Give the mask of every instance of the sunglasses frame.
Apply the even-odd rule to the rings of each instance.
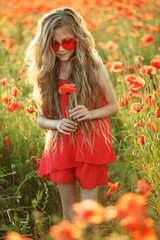
[[[58,46],[54,46],[52,42],[52,45],[53,51],[56,52],[59,50],[60,44],[65,50],[72,51],[74,48],[75,50],[76,42],[75,38],[68,38],[70,39],[65,39],[60,42],[62,43],[57,42],[59,41],[53,41],[55,42],[59,45]],[[65,47],[67,46],[64,46],[65,42],[66,41],[70,41],[71,40],[70,44],[73,45],[69,47],[69,49]]]

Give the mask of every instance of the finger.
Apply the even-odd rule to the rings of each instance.
[[[67,135],[71,135],[70,134],[69,132],[66,132],[62,130],[59,131],[62,133]]]
[[[79,105],[74,108],[70,110],[69,111],[69,112],[73,112],[77,110],[81,109],[85,107],[84,105]]]
[[[77,126],[77,123],[69,119],[66,119],[66,123],[68,123],[74,126]]]
[[[77,129],[77,126],[75,125],[71,125],[73,124],[66,123],[65,126],[71,129]]]
[[[85,117],[80,118],[77,120],[78,122],[86,120],[88,120],[88,116],[83,116]]]
[[[76,131],[75,127],[74,129],[68,128],[70,127],[63,126],[63,130],[67,131],[72,132]]]
[[[75,116],[83,111],[82,109],[80,110],[78,110],[73,113],[72,112],[69,116],[73,118]]]
[[[86,114],[84,111],[83,113],[81,113],[77,115],[74,117],[72,118],[74,119],[78,119],[87,115]]]

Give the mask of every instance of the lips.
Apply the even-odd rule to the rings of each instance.
[[[64,53],[62,54],[57,54],[60,56],[64,56],[68,53]]]

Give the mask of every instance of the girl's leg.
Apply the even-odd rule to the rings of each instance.
[[[97,185],[95,188],[89,189],[83,189],[80,185],[80,197],[81,201],[86,199],[90,199],[95,200],[98,202],[98,191],[99,189]],[[89,223],[86,228],[86,231],[90,232],[94,226],[94,224],[90,223]]]
[[[87,189],[83,189],[80,185],[80,197],[81,201],[85,199],[89,199],[96,200],[98,203],[98,190],[99,190],[97,185],[95,188]]]
[[[76,202],[77,202],[77,193],[76,184],[76,180],[73,181],[75,182],[65,183],[57,183],[59,188],[62,204],[63,218],[66,219],[71,220],[70,216],[72,212],[72,204]]]

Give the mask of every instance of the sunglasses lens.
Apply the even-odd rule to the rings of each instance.
[[[57,52],[59,48],[60,45],[62,45],[62,46],[65,50],[72,51],[75,47],[76,42],[74,38],[70,38],[72,39],[67,39],[63,40],[61,44],[59,42],[55,41],[53,42],[52,47],[55,53],[56,52]]]
[[[67,50],[70,51],[74,49],[75,47],[75,43],[76,43],[75,39],[71,38],[72,39],[63,40],[62,43],[62,47]]]
[[[54,41],[52,45],[52,47],[55,53],[56,52],[57,52],[59,48],[59,43],[56,41]]]

